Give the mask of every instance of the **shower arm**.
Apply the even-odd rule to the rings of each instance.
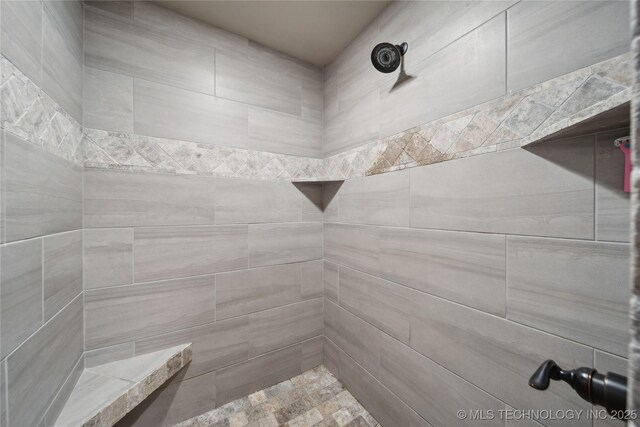
[[[534,372],[529,381],[529,385],[538,390],[546,390],[550,384],[550,380],[563,381],[569,384],[577,393],[581,397],[588,402],[605,407],[610,414],[624,417],[626,409],[627,378],[615,373],[609,372],[605,375],[599,373],[594,369],[587,367],[581,367],[571,370],[565,370],[561,368],[552,360],[547,360]]]

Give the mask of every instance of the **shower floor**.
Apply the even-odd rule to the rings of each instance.
[[[381,427],[376,421],[362,406],[324,366],[319,366],[298,376],[229,403],[216,409],[183,422],[174,427],[297,427]]]

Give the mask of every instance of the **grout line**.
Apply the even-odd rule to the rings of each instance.
[[[598,172],[597,163],[597,148],[598,150],[597,143],[597,134],[594,134],[592,144],[593,149],[592,153],[593,167],[593,176],[592,180],[593,186],[593,239],[591,239],[598,242],[597,228],[598,216],[598,212],[597,205],[598,207],[597,188],[598,183],[597,176]]]
[[[41,314],[42,315],[41,322],[41,328],[45,322],[45,257],[44,250],[45,244],[43,236],[40,243],[41,247],[41,293],[42,291],[41,306],[42,311]]]
[[[509,52],[509,17],[508,19],[509,11],[509,7],[504,11],[505,27],[505,75],[504,73],[505,81],[505,85],[504,90],[505,96],[509,96],[508,72],[509,68],[508,64]]]
[[[505,241],[505,253],[504,257],[505,271],[505,299],[504,318],[508,320],[508,308],[509,304],[508,291],[509,288],[508,283],[508,256],[509,252],[508,249],[508,245],[509,237],[505,235],[504,237]]]
[[[315,258],[307,260],[268,265],[242,268],[202,274],[164,278],[160,278],[153,280],[116,285],[87,289],[86,292],[92,292],[97,290],[101,290],[115,288],[120,288],[130,286],[144,285],[177,280],[184,279],[199,278],[217,275],[235,273],[239,273],[247,271],[260,270],[284,266],[301,265],[317,261],[325,261],[321,258]]]
[[[404,288],[410,291],[417,292],[423,295],[448,303],[453,304],[459,307],[466,309],[498,319],[502,321],[521,326],[527,329],[563,340],[588,349],[595,349],[609,353],[619,357],[625,358],[608,350],[603,350],[581,342],[559,335],[504,317],[476,308],[423,291],[419,290],[397,282],[394,282],[380,276],[375,275],[368,272],[341,265],[340,267],[353,270],[366,275]],[[372,323],[349,310],[349,309],[330,300],[327,301],[345,310],[376,329],[381,330],[381,329],[374,325]]]
[[[624,245],[630,245],[630,242],[611,241],[603,240],[594,241],[594,239],[588,238],[567,237],[523,234],[488,231],[475,231],[467,230],[443,229],[420,227],[412,227],[388,225],[368,224],[360,223],[326,222],[325,224],[341,227],[352,226],[352,227],[385,228],[390,229],[413,230],[417,232],[421,230],[434,232],[467,234],[484,235],[500,235],[533,239],[539,239],[582,242],[595,243],[604,243]]]
[[[26,338],[19,343],[12,351],[5,356],[5,361],[11,356],[27,342],[33,338],[37,334],[46,326],[59,316],[61,315],[61,313],[74,303],[79,297],[83,296],[83,292],[79,292],[77,295],[54,315],[48,320],[38,327],[38,329],[31,334]]]

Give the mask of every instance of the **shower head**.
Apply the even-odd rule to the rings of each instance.
[[[383,73],[391,73],[397,69],[401,62],[401,57],[408,51],[408,44],[405,42],[399,45],[392,45],[394,44],[384,42],[377,45],[373,48],[371,55],[371,60],[374,67],[379,71]]]

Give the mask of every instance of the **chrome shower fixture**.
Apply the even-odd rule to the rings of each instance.
[[[374,47],[371,54],[371,60],[374,67],[379,71],[383,73],[390,73],[396,70],[400,65],[402,56],[408,51],[408,43],[404,42],[399,45],[394,45],[390,43],[383,42]]]

